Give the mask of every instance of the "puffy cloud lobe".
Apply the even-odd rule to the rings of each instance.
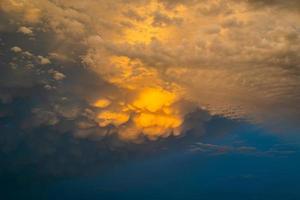
[[[53,78],[58,81],[61,80],[65,79],[66,77],[63,73],[59,72],[54,70],[55,71],[50,71],[49,73],[53,74]]]
[[[43,65],[50,64],[50,60],[49,59],[42,56],[38,56],[39,61],[41,65]]]
[[[23,52],[21,51],[23,50],[19,47],[15,46],[16,47],[12,47],[11,50],[12,51],[15,53]]]
[[[32,35],[33,33],[33,32],[30,28],[23,26],[19,28],[18,31],[19,32],[20,32],[26,35]]]

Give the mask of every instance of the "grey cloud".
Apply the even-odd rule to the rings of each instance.
[[[20,32],[26,35],[33,35],[33,32],[30,28],[23,26],[19,28],[18,31],[19,32]]]
[[[145,19],[146,18],[140,15],[135,11],[131,9],[127,10],[129,11],[123,13],[124,15],[125,16],[138,21],[144,21]]]
[[[224,146],[211,144],[202,143],[198,143],[190,149],[190,151],[195,152],[199,152],[211,154],[215,154],[217,155],[231,152],[233,151],[233,147],[228,146]]]
[[[222,1],[216,1],[210,2],[212,1],[207,1],[199,2],[198,0],[200,7],[199,5],[198,10],[202,15],[209,16],[223,15],[226,16],[232,14],[234,11],[232,7],[233,7],[231,3],[233,2],[229,1],[226,1],[220,0]]]
[[[186,0],[188,1],[180,0],[160,0],[167,5],[176,5],[181,4],[185,5],[196,4],[200,4],[202,3],[207,4],[203,7],[204,8],[199,10],[203,11],[206,14],[225,13],[231,3],[249,3],[259,7],[272,6],[276,6],[282,8],[286,8],[294,10],[295,9],[299,9],[300,4],[298,0],[287,0],[289,1],[283,0],[248,0],[244,1],[230,0],[220,0],[210,1],[212,2],[210,5],[208,0]]]
[[[237,146],[219,145],[206,143],[198,142],[197,144],[191,145],[189,151],[196,153],[202,153],[208,155],[213,155],[234,154],[248,154],[258,156],[275,156],[273,157],[282,156],[290,156],[299,152],[299,149],[295,148],[291,145],[284,145],[284,149],[282,145],[274,145],[268,149],[266,150],[261,150],[255,147],[251,146]]]
[[[153,20],[152,24],[153,26],[162,27],[172,25],[178,26],[182,23],[183,19],[178,17],[169,17],[158,11],[154,13],[153,14]]]
[[[15,46],[16,47],[12,47],[11,50],[12,51],[15,53],[23,52],[21,51],[23,50],[19,47]]]
[[[42,56],[37,56],[38,60],[39,58],[39,63],[42,65],[46,65],[51,63],[51,61],[49,59]]]
[[[279,8],[282,8],[292,10],[300,11],[300,2],[297,0],[287,0],[289,1],[283,0],[248,0],[249,3],[253,4],[258,7],[271,6],[275,6]]]
[[[197,3],[199,1],[197,0],[160,0],[160,2],[161,2],[168,8],[173,8],[177,5],[192,5]]]
[[[244,25],[246,24],[244,22],[239,20],[235,18],[227,18],[222,22],[221,26],[222,24],[222,27],[227,28],[236,28],[234,27],[238,28],[236,27],[240,28]]]
[[[51,74],[52,74],[54,79],[58,81],[61,80],[65,79],[67,77],[62,73],[60,72],[55,70],[51,70],[47,72]]]

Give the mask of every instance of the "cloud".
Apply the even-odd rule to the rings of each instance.
[[[300,151],[298,150],[300,149],[296,149],[291,145],[287,145],[283,146],[286,148],[281,148],[281,145],[275,145],[266,150],[262,150],[255,148],[257,147],[249,146],[237,146],[219,145],[206,143],[198,142],[190,147],[189,151],[192,152],[197,153],[201,153],[207,155],[212,155],[217,156],[215,155],[234,154],[245,154],[259,156],[264,156],[262,157],[269,156],[275,157],[282,156],[289,156],[295,154]]]
[[[194,152],[196,151],[205,153],[218,154],[216,155],[221,154],[228,153],[234,151],[234,148],[229,146],[224,146],[209,144],[201,143],[197,143],[195,146],[190,149],[190,151]]]
[[[54,79],[58,81],[61,80],[65,79],[66,77],[63,73],[59,72],[54,70],[55,71],[50,71],[48,72],[52,74]]]
[[[233,0],[191,1],[150,0],[82,1],[77,0],[63,1],[33,0],[23,1],[4,0],[0,2],[1,20],[1,55],[0,92],[1,106],[7,108],[0,112],[5,133],[5,137],[14,132],[3,151],[8,152],[14,150],[14,138],[24,139],[29,151],[34,151],[33,159],[28,152],[27,162],[36,160],[54,174],[61,174],[73,168],[71,164],[84,166],[102,162],[108,157],[113,161],[134,151],[138,153],[150,143],[156,147],[153,141],[159,146],[165,138],[172,139],[195,134],[203,136],[206,130],[205,124],[217,115],[225,118],[241,120],[277,129],[284,127],[299,128],[300,61],[299,14],[292,7],[297,5],[296,1],[254,1],[242,2]],[[231,152],[254,152],[253,147],[246,147],[219,146],[199,143],[196,147],[201,151],[214,153]],[[30,34],[34,29],[34,37],[26,37],[19,33]],[[44,161],[48,154],[52,161]],[[275,153],[277,149],[269,151]]]
[[[39,61],[41,65],[46,65],[51,63],[49,59],[42,56],[38,56]]]
[[[274,6],[280,8],[291,10],[300,11],[300,5],[299,1],[295,0],[286,1],[282,0],[250,0],[249,3],[253,4],[258,7],[270,6]]]
[[[182,130],[184,117],[191,111],[184,106],[190,103],[197,107],[206,108],[211,115],[221,115],[231,118],[245,119],[258,124],[277,124],[297,126],[296,122],[299,116],[298,108],[299,92],[299,58],[297,54],[300,48],[297,28],[299,24],[298,13],[277,10],[277,6],[295,4],[281,1],[250,1],[246,3],[220,0],[208,1],[131,1],[124,7],[122,1],[111,3],[101,1],[101,6],[97,6],[92,0],[84,4],[74,0],[69,2],[40,0],[40,4],[26,3],[15,4],[6,0],[2,7],[4,11],[10,10],[9,17],[13,17],[23,23],[31,23],[34,29],[53,33],[50,43],[62,44],[57,49],[53,49],[44,56],[37,56],[40,65],[50,65],[53,59],[57,62],[64,62],[76,59],[98,75],[100,79],[119,89],[119,93],[99,95],[99,99],[90,99],[89,103],[92,107],[98,100],[107,99],[111,102],[109,106],[92,108],[95,113],[97,123],[101,126],[117,126],[123,138],[129,130],[136,130],[136,134],[130,134],[130,140],[144,136],[154,139],[171,135],[177,135]],[[145,123],[140,123],[144,117],[151,121],[151,117],[169,121],[165,127],[156,123],[144,127]],[[22,17],[33,9],[40,11],[35,23],[23,21]],[[66,79],[66,75],[58,70],[51,73],[55,81]],[[149,109],[148,102],[140,99],[151,99],[153,95],[157,109]],[[268,9],[253,10],[252,5],[273,5]],[[74,44],[83,51],[72,52]],[[49,81],[45,87],[51,90],[52,86]],[[153,137],[152,131],[160,133]],[[140,102],[138,107],[135,102]]]
[[[167,15],[165,15],[161,13],[158,11],[154,13],[153,14],[153,20],[152,24],[154,27],[159,26],[157,27],[172,25],[177,25],[177,26],[181,24],[182,23],[182,19],[177,17],[170,17]]]
[[[12,47],[11,50],[12,51],[15,53],[23,52],[21,51],[23,50],[19,47],[15,46],[16,47]]]
[[[143,17],[138,13],[134,10],[130,9],[128,10],[123,13],[124,15],[125,16],[131,19],[133,19],[137,21],[144,21],[145,19],[145,17]]]
[[[33,33],[33,32],[30,28],[23,26],[19,28],[18,31],[19,32],[20,32],[26,35],[32,35]]]

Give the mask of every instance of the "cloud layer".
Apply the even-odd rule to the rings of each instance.
[[[191,1],[147,0],[87,1],[50,1],[46,0],[28,1],[5,0],[0,3],[1,15],[1,29],[2,48],[5,59],[2,64],[7,77],[1,82],[1,99],[4,104],[11,102],[20,95],[19,90],[41,87],[46,98],[32,107],[30,117],[22,122],[24,129],[45,125],[54,127],[62,131],[72,130],[73,135],[80,138],[103,138],[109,135],[116,135],[123,140],[139,143],[146,139],[155,140],[173,135],[177,136],[186,132],[191,128],[185,117],[197,109],[206,110],[210,116],[219,115],[230,118],[244,119],[250,122],[279,128],[285,126],[298,128],[300,92],[300,60],[298,53],[300,49],[299,26],[299,6],[297,1],[271,1],[255,0],[241,2],[233,0]],[[205,115],[198,124],[204,123],[210,118]],[[93,76],[93,80],[88,79]]]
[[[94,99],[88,99],[94,117],[93,121],[103,128],[111,125],[118,128],[118,134],[122,139],[138,141],[142,134],[151,139],[172,134],[176,135],[182,132],[184,117],[191,109],[190,105],[207,109],[212,115],[217,114],[232,118],[242,118],[258,123],[294,123],[299,117],[299,60],[297,53],[300,47],[298,35],[299,13],[286,11],[298,6],[296,2],[276,1],[251,1],[243,3],[223,0],[207,1],[141,1],[135,0],[127,2],[88,1],[84,3],[77,1],[52,1],[42,0],[38,2],[31,1],[21,2],[6,0],[1,3],[1,8],[7,19],[12,20],[3,28],[5,32],[13,30],[33,38],[35,31],[46,34],[51,32],[54,36],[46,40],[57,44],[47,53],[48,58],[38,55],[34,59],[41,65],[51,64],[51,57],[58,61],[79,58],[85,66],[99,75],[100,78],[120,91],[111,95],[111,90],[103,94],[94,94]],[[62,73],[51,69],[47,71],[55,81],[61,81],[67,77]],[[10,49],[15,53],[27,54],[29,60],[31,52],[15,46]],[[70,50],[75,45],[82,49],[81,55]],[[99,105],[100,101],[110,102],[106,105]],[[46,84],[45,88],[51,89],[52,85]],[[39,109],[36,113],[42,113]]]
[[[291,129],[299,131],[300,107],[300,37],[300,19],[299,4],[297,0],[284,1],[250,0],[246,1],[226,0],[74,0],[29,0],[25,1],[11,0],[1,0],[0,6],[0,173],[22,173],[28,169],[38,177],[44,176],[59,177],[67,175],[82,174],[102,170],[130,157],[143,156],[174,149],[191,147],[195,151],[215,155],[226,153],[244,153],[252,155],[288,155],[294,152],[276,147],[263,151],[250,146],[213,145],[202,141],[206,137],[213,137],[226,133],[241,120],[263,126],[270,127],[284,133]],[[216,132],[206,130],[206,124],[214,120],[216,115],[229,120],[223,123],[215,122]]]

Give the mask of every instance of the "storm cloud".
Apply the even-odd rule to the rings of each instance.
[[[88,1],[72,0],[68,1],[56,0],[23,1],[5,0],[0,2],[0,59],[1,73],[0,85],[2,146],[1,150],[4,155],[19,151],[19,146],[26,147],[28,158],[2,161],[14,166],[26,166],[36,163],[44,168],[46,173],[57,174],[64,174],[74,166],[74,173],[88,165],[107,162],[112,163],[128,156],[133,152],[152,152],[143,143],[165,147],[167,139],[174,140],[188,134],[206,135],[205,125],[215,116],[220,116],[229,120],[236,119],[245,121],[278,130],[283,127],[291,127],[299,129],[300,107],[300,59],[299,55],[300,45],[300,18],[298,1],[268,1],[261,0],[237,1],[233,0],[193,1],[144,0]],[[210,147],[199,143],[201,148]]]

